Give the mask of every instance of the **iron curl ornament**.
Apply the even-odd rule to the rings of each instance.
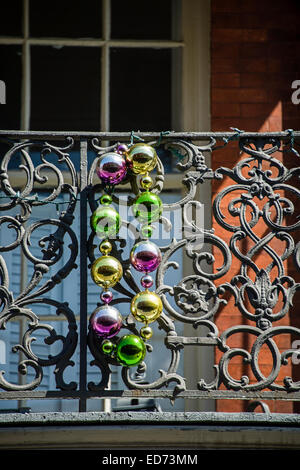
[[[120,331],[125,328],[142,337],[150,352],[151,332],[145,313],[141,313],[135,304],[138,299],[146,303],[149,314],[148,320],[153,318],[165,334],[165,347],[172,353],[168,371],[160,370],[161,377],[157,381],[141,384],[130,377],[129,369],[131,365],[123,363],[123,380],[130,389],[153,389],[166,386],[175,381],[174,394],[186,390],[185,379],[177,372],[181,353],[188,344],[213,344],[222,356],[219,362],[214,365],[215,379],[209,384],[201,377],[197,384],[200,391],[218,390],[222,384],[229,390],[299,390],[299,383],[286,376],[281,385],[276,383],[282,365],[286,364],[296,351],[292,349],[280,353],[275,339],[281,334],[289,334],[294,337],[299,336],[299,329],[292,326],[272,326],[287,315],[300,285],[287,275],[284,262],[292,256],[297,268],[299,247],[295,242],[291,234],[299,229],[299,220],[289,226],[284,219],[288,215],[294,215],[296,206],[282,192],[292,193],[293,197],[299,198],[299,189],[287,183],[292,179],[299,176],[299,168],[288,169],[272,155],[282,151],[280,138],[266,137],[243,138],[239,133],[240,152],[247,156],[241,159],[233,169],[221,167],[213,171],[206,163],[205,154],[217,151],[216,138],[208,137],[208,143],[200,146],[184,140],[166,140],[165,149],[172,150],[178,157],[177,170],[184,172],[183,183],[187,190],[181,199],[171,204],[163,204],[156,197],[163,189],[164,174],[161,162],[158,157],[154,182],[145,167],[142,171],[146,174],[140,180],[140,190],[137,177],[139,173],[126,158],[130,153],[130,145],[124,150],[124,144],[117,144],[108,151],[121,151],[128,166],[122,184],[128,182],[135,196],[129,195],[125,203],[132,207],[134,215],[139,217],[142,227],[133,230],[137,239],[134,245],[137,251],[126,259],[121,258],[124,250],[115,248],[119,243],[125,248],[127,242],[118,238],[113,242],[115,255],[120,258],[128,288],[118,284],[114,287],[124,296],[121,302],[131,305],[131,311],[126,313]],[[197,226],[197,222],[187,214],[189,206],[200,204],[195,199],[197,185],[213,178],[221,180],[226,177],[234,182],[217,193],[213,205],[214,221],[231,235],[228,243],[211,230]],[[180,239],[173,238],[167,246],[159,247],[159,251],[151,246],[151,216],[161,223],[172,224],[164,219],[164,213],[178,209],[182,211],[184,223],[184,236]],[[161,302],[149,301],[148,286],[153,286],[153,279],[145,269],[142,283],[146,291],[141,293],[135,282],[132,267],[138,269],[138,247],[147,249],[149,260],[153,258],[156,272],[155,285],[155,299],[159,298]],[[226,292],[234,297],[236,307],[246,321],[254,322],[254,326],[237,325],[220,332],[215,319],[222,306],[226,304]],[[183,278],[178,285],[168,285],[164,280],[169,269],[178,267],[171,257],[181,250],[191,259],[194,273]],[[230,362],[237,357],[248,364],[256,380],[253,384],[247,375],[237,379],[230,375]],[[178,323],[191,325],[197,330],[204,327],[207,331],[207,337],[196,336],[191,338],[179,336],[175,330]],[[229,339],[242,333],[254,338],[251,350],[230,347]],[[273,363],[269,376],[265,377],[260,369],[259,356],[263,347],[268,347]],[[98,365],[103,371],[103,365],[106,361],[117,364],[116,345],[103,341],[109,347],[102,355],[98,353]],[[240,272],[233,277],[231,281],[221,282],[229,271],[234,259],[240,262]],[[151,206],[152,212],[139,213],[138,206],[143,201]],[[262,222],[266,225],[267,232],[262,238],[254,229]],[[260,266],[258,256],[262,253],[270,260],[267,266]],[[100,160],[105,157],[107,150],[100,147],[94,141]],[[271,243],[275,239],[285,246],[279,254]],[[250,250],[241,249],[241,243],[244,239],[250,242]],[[116,195],[115,186],[110,198],[117,204],[121,201]],[[142,143],[132,145],[133,150],[147,147]],[[147,324],[138,332],[138,324],[141,320]],[[122,224],[130,230],[132,225],[126,220]],[[145,372],[146,366],[140,362],[139,368]],[[221,260],[220,266],[216,266],[216,259]],[[229,216],[223,213],[225,205]],[[149,142],[148,146],[155,146],[155,142]],[[148,155],[142,161],[149,162]],[[213,255],[218,252],[218,259]]]
[[[13,345],[13,353],[21,357],[17,368],[28,380],[22,383],[11,383],[2,371],[0,375],[0,388],[5,392],[25,392],[39,390],[46,367],[53,367],[56,386],[64,396],[82,399],[120,396],[108,387],[114,369],[120,371],[124,386],[135,396],[167,397],[220,398],[223,391],[231,393],[230,398],[251,396],[259,399],[266,390],[270,398],[294,393],[299,400],[300,383],[296,375],[281,372],[299,356],[296,347],[282,347],[282,336],[298,340],[300,331],[290,313],[297,300],[300,285],[294,273],[300,270],[299,213],[299,159],[287,141],[289,136],[237,133],[229,138],[211,133],[204,135],[166,133],[157,138],[146,134],[136,142],[126,134],[123,139],[110,134],[66,136],[57,145],[40,138],[13,143],[2,158],[0,166],[1,197],[0,229],[11,235],[0,239],[0,329],[5,330],[9,324],[21,318],[26,327],[19,342]],[[82,375],[76,380],[66,380],[66,369],[75,364],[74,355],[79,349],[75,314],[68,304],[51,298],[51,291],[78,268],[81,283],[80,326],[80,366],[85,374],[87,346],[92,357],[90,365],[98,378],[85,384]],[[215,351],[209,363],[214,377],[208,380],[195,368],[195,390],[190,390],[182,366],[187,348],[193,349],[195,359],[206,354],[208,346]],[[21,291],[14,294],[6,256],[16,249],[33,269]],[[233,167],[212,168],[208,161],[231,140],[238,142],[241,158]],[[176,181],[181,180],[183,189],[171,195],[173,202],[165,202],[164,191],[167,182],[161,151],[176,159]],[[211,205],[213,224],[207,229],[197,215],[203,209],[201,187],[214,180],[221,183]],[[61,335],[49,320],[44,321],[39,313],[40,305],[49,305],[67,324],[67,332]],[[34,338],[44,331],[46,346],[58,345],[55,354],[41,357],[36,352]],[[99,301],[87,312],[87,272],[99,292]],[[57,217],[34,218],[34,210],[52,204],[57,208]],[[236,323],[222,325],[220,318],[230,299]],[[17,168],[24,181],[16,187],[9,167],[15,158],[21,162]],[[178,281],[171,273],[178,269],[183,258],[189,267]],[[73,226],[80,195],[80,239]],[[158,354],[163,365],[157,370],[151,370],[151,358]],[[154,236],[162,228],[172,234],[167,242]],[[270,359],[267,371],[261,365],[261,356],[266,350]],[[240,376],[232,372],[237,361],[246,366]],[[81,144],[80,169],[76,166],[76,146]],[[296,164],[285,163],[285,152],[290,152]],[[249,339],[246,346],[239,342],[240,335]],[[180,231],[176,230],[179,219],[171,217],[180,212]],[[221,138],[225,145],[217,145]],[[110,144],[103,147],[102,140]]]
[[[7,244],[3,236],[0,251],[1,278],[0,297],[1,312],[0,317],[0,329],[6,329],[9,322],[18,320],[25,323],[24,332],[20,344],[15,344],[12,348],[12,353],[22,353],[23,358],[18,365],[18,372],[29,379],[21,383],[12,383],[6,379],[4,371],[0,372],[0,388],[7,391],[24,391],[36,389],[42,382],[45,367],[54,366],[56,387],[61,390],[74,390],[78,387],[75,381],[67,383],[64,377],[66,368],[74,365],[72,358],[77,346],[78,335],[75,315],[66,302],[60,302],[46,295],[67,277],[73,269],[77,269],[78,240],[71,227],[77,200],[78,188],[77,174],[70,156],[75,141],[70,137],[66,137],[66,143],[60,146],[44,141],[23,141],[12,145],[2,158],[0,169],[0,183],[2,195],[0,222],[1,230],[5,227],[12,235],[7,237]],[[32,265],[32,273],[30,278],[24,280],[24,284],[18,295],[14,295],[4,254],[19,248],[27,264]],[[68,331],[65,336],[57,333],[53,325],[43,322],[37,313],[41,304],[54,307],[56,315],[63,316],[68,326]],[[49,354],[48,358],[38,356],[32,345],[36,338],[34,334],[42,330],[47,334],[43,342],[49,346],[55,344],[60,345],[60,351],[53,355]],[[57,218],[36,220],[32,217],[33,209],[53,203],[57,209]],[[18,172],[23,174],[25,181],[20,189],[16,190],[10,167],[13,162],[18,162]],[[65,210],[61,210],[61,202],[59,198],[62,194],[66,194]],[[53,181],[48,194],[43,192],[43,185],[48,188],[49,177]],[[40,237],[39,232],[41,228],[49,234]],[[34,164],[33,155],[41,161],[38,165]],[[42,189],[41,196],[37,196],[37,185]],[[33,370],[34,378],[28,373]],[[33,242],[33,238],[38,239],[37,243]],[[12,211],[16,213],[8,216]]]

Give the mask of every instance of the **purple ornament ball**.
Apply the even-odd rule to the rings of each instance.
[[[111,302],[113,298],[113,295],[111,291],[105,291],[101,294],[100,299],[106,304],[107,304]]]
[[[91,327],[97,336],[104,338],[110,338],[116,335],[120,331],[122,324],[122,317],[119,311],[115,307],[108,305],[103,305],[95,310],[92,314],[90,318],[90,323]]]
[[[150,275],[146,275],[141,278],[141,284],[144,288],[148,289],[148,288],[152,287],[153,283],[153,279]]]
[[[121,154],[128,151],[128,148],[126,144],[119,144],[116,150],[117,152]]]
[[[148,273],[154,271],[159,265],[161,261],[161,253],[159,247],[150,241],[146,240],[147,241],[142,241],[135,244],[131,251],[130,256],[130,261],[133,267],[138,271]]]
[[[114,152],[110,152],[101,156],[99,160],[96,168],[96,172],[98,176],[104,183],[113,184],[117,184],[121,182],[125,177],[127,172],[127,168],[125,159],[120,153]]]

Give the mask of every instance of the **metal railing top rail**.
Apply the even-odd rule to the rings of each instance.
[[[143,131],[123,132],[107,132],[73,131],[33,131],[11,130],[0,130],[0,137],[9,136],[15,138],[21,138],[38,139],[46,137],[55,138],[63,138],[69,136],[75,139],[82,138],[91,138],[96,137],[102,140],[124,140],[129,141],[132,135],[145,139],[159,139],[163,134],[163,138],[167,140],[178,139],[207,140],[208,138],[225,139],[230,139],[261,137],[267,138],[276,137],[283,139],[290,139],[292,134],[298,140],[300,137],[300,131],[290,129],[278,132],[250,132],[239,130],[239,129],[228,132],[205,132],[191,131],[187,132],[167,131],[160,131],[147,132]]]

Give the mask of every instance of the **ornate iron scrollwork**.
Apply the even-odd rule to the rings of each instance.
[[[150,394],[167,387],[175,396],[188,396],[186,380],[178,370],[187,346],[199,347],[213,346],[215,350],[214,379],[209,383],[202,377],[196,377],[197,389],[194,396],[213,396],[213,392],[231,391],[256,392],[267,390],[274,392],[299,392],[300,382],[287,375],[278,380],[284,365],[289,363],[297,352],[296,348],[280,349],[278,339],[283,335],[299,338],[300,328],[286,321],[300,284],[289,272],[288,262],[296,272],[300,270],[300,243],[296,236],[300,223],[298,212],[300,166],[287,166],[281,158],[286,149],[280,136],[238,134],[241,158],[232,169],[224,166],[212,170],[207,157],[221,151],[217,144],[218,136],[211,134],[206,136],[205,142],[195,144],[191,136],[175,138],[172,134],[159,140],[159,145],[177,158],[177,168],[184,189],[176,202],[165,203],[158,225],[172,232],[172,220],[165,215],[179,211],[182,228],[161,248],[162,260],[156,272],[155,291],[163,302],[163,312],[157,320],[169,364],[167,368],[158,370],[158,378],[149,379],[145,361],[138,365],[135,375],[127,366],[122,366],[122,379],[126,388],[137,394],[143,390]],[[4,329],[9,321],[21,316],[26,320],[27,327],[22,340],[13,350],[23,352],[24,359],[19,365],[20,372],[25,373],[28,367],[33,368],[35,375],[30,383],[23,385],[7,383],[2,373],[0,377],[0,388],[10,391],[35,389],[41,382],[44,368],[54,364],[57,387],[63,390],[76,390],[76,382],[66,383],[64,373],[67,366],[72,365],[72,357],[77,347],[76,323],[74,314],[66,304],[47,298],[47,294],[75,268],[79,244],[72,224],[80,187],[71,154],[75,141],[69,137],[65,146],[58,146],[42,141],[15,143],[2,159],[0,177],[2,192],[8,200],[1,204],[0,226],[7,226],[14,235],[0,250],[2,254],[20,247],[25,258],[33,267],[33,275],[19,296],[13,296],[4,255],[0,257],[1,299],[0,328]],[[140,290],[128,256],[128,240],[132,243],[141,240],[140,230],[130,218],[122,217],[123,231],[112,242],[112,255],[122,263],[123,279],[114,287],[119,295],[110,305],[120,305],[125,313],[122,329],[136,335],[139,329],[130,311],[130,301]],[[99,397],[108,386],[112,368],[119,364],[101,351],[99,340],[89,329],[87,343],[93,358],[91,365],[99,370],[99,380],[89,382],[85,391]],[[104,189],[98,179],[95,184],[94,175],[98,158],[106,152],[115,150],[119,143],[107,134],[105,140],[110,140],[110,147],[103,147],[99,136],[87,139],[89,152],[94,157],[87,176],[87,200],[92,213],[97,207],[97,195]],[[212,203],[213,227],[205,228],[195,216],[201,208],[201,193],[198,201],[197,190],[202,183],[218,179],[222,184]],[[67,336],[58,335],[53,326],[42,322],[37,313],[39,303],[50,304],[66,319],[69,329]],[[60,353],[45,359],[36,356],[31,346],[34,332],[43,328],[48,334],[47,343],[62,342]],[[113,203],[124,210],[131,207],[138,193],[138,176],[122,180],[123,196],[117,190],[112,193]],[[55,202],[65,193],[66,208],[57,219],[31,221],[32,208]],[[26,182],[18,193],[9,177],[8,166],[16,154],[21,155]],[[229,297],[234,299],[234,310],[242,321],[221,330],[218,320]],[[188,260],[191,271],[176,283],[168,282],[169,271],[178,267],[173,257],[179,253]],[[158,159],[152,192],[158,195],[163,192],[166,177],[162,160]],[[96,235],[91,231],[81,243],[90,263],[95,262]],[[56,229],[39,240],[40,257],[33,252],[31,242],[33,236],[42,226]],[[56,182],[44,198],[36,198],[34,191],[36,182],[42,187],[47,183],[45,175],[51,174]],[[239,378],[232,373],[231,366],[238,359],[249,368]],[[261,367],[260,356],[263,349],[267,350],[270,361],[268,373]],[[233,342],[241,335],[249,337],[249,348]],[[183,335],[181,326],[192,326],[196,332],[193,337]],[[35,167],[31,157],[33,149],[39,152],[41,163]],[[155,346],[149,341],[146,346],[149,353],[155,355]],[[232,277],[228,277],[233,264],[238,267]],[[64,255],[63,266],[55,270]],[[149,141],[150,145],[157,146],[157,140]],[[64,172],[59,169],[64,164]]]
[[[8,229],[15,231],[15,240],[0,247],[1,253],[20,248],[23,256],[33,267],[31,279],[24,280],[24,287],[16,297],[13,293],[4,256],[0,257],[2,283],[0,296],[1,300],[0,329],[5,329],[9,321],[20,319],[26,320],[26,326],[21,343],[13,346],[13,352],[22,352],[24,358],[19,364],[18,369],[21,374],[26,375],[29,367],[35,371],[35,377],[22,385],[8,382],[1,372],[0,379],[0,387],[6,391],[21,390],[33,390],[42,382],[44,367],[55,365],[56,387],[62,390],[74,390],[77,386],[76,382],[65,383],[64,376],[65,368],[73,364],[71,358],[77,346],[77,327],[74,314],[67,303],[61,303],[45,296],[57,284],[61,282],[75,268],[78,249],[77,237],[71,228],[78,190],[77,175],[70,154],[74,141],[69,136],[65,146],[57,146],[47,142],[35,142],[26,141],[14,144],[2,158],[0,176],[3,202],[1,206],[0,226],[6,224]],[[53,326],[42,321],[37,312],[39,304],[47,304],[55,307],[57,315],[63,315],[68,325],[68,333],[64,336],[58,334]],[[55,204],[62,193],[66,194],[69,200],[64,211],[60,211],[57,219],[44,219],[36,221],[31,220],[32,211],[36,207],[51,203]],[[38,357],[32,348],[32,343],[35,339],[34,334],[38,330],[44,330],[47,335],[44,341],[50,345],[56,342],[62,343],[60,352],[47,358]],[[9,164],[20,154],[22,160],[18,171],[23,170],[27,181],[18,192],[15,188],[15,182],[10,179]],[[33,254],[32,247],[33,233],[43,226],[50,234],[40,238],[38,244],[40,255]],[[35,186],[38,182],[42,190],[51,175],[56,182],[51,185],[50,194],[37,198]],[[32,152],[39,155],[40,164],[35,166],[31,156]],[[21,210],[13,217],[5,213],[13,208]],[[63,266],[55,269],[64,254]],[[64,173],[68,172],[69,182],[65,181]],[[59,165],[64,166],[64,172],[60,170]],[[51,233],[50,228],[55,226],[55,231]],[[69,250],[69,256],[65,248],[66,243]],[[51,276],[46,276],[51,268]]]

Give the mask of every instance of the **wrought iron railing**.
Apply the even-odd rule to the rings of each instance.
[[[300,134],[289,130],[281,133],[248,133],[235,130],[229,133],[103,133],[23,132],[1,131],[1,180],[0,221],[2,233],[0,252],[1,301],[0,328],[4,334],[10,322],[20,321],[20,335],[8,355],[16,357],[15,366],[23,380],[10,381],[3,372],[0,376],[0,400],[79,399],[81,412],[86,409],[86,400],[90,398],[166,398],[174,401],[180,398],[300,401],[300,378],[297,370],[300,333],[297,306],[299,291],[300,246],[299,239],[299,195],[300,160],[297,150]],[[151,240],[153,233],[149,227],[122,216],[122,230],[111,238],[111,249],[102,246],[102,254],[98,250],[100,241],[89,219],[99,205],[99,199],[105,192],[110,194],[103,207],[111,203],[119,212],[135,204],[136,198],[151,185],[151,181],[144,178],[132,168],[132,159],[121,184],[108,184],[96,176],[99,157],[118,150],[124,159],[134,144],[144,141],[158,152],[156,167],[151,172],[152,182],[151,192],[160,195],[169,180],[174,179],[173,195],[179,194],[178,199],[164,203],[158,219],[147,221],[172,231],[171,214],[179,213],[176,236],[163,245],[157,237],[154,244],[161,249],[161,260],[156,269],[152,288],[162,301],[163,311],[156,316],[160,345],[159,354],[169,358],[168,368],[155,372],[159,377],[149,379],[145,357],[157,355],[147,312],[155,307],[146,303],[143,318],[129,311],[134,296],[151,285],[148,275],[141,288],[136,268],[130,259],[129,252],[138,240]],[[115,336],[93,331],[88,306],[88,282],[95,259],[109,254],[121,263],[123,274],[111,288],[113,299],[96,300],[101,304],[117,307],[122,314],[122,323]],[[187,346],[194,346],[195,357],[214,351],[208,362],[214,375],[209,381],[190,363],[189,371],[179,368]],[[78,310],[74,311],[67,303],[76,293],[69,290],[67,298],[53,298],[51,292],[75,271],[78,282]],[[39,330],[46,333],[44,344],[60,344],[57,353],[40,357],[34,350],[33,338]],[[176,252],[185,256],[185,268],[180,281],[175,285],[166,280],[167,272],[179,266],[171,258]],[[64,333],[57,332],[50,315],[44,317],[39,313],[42,305],[52,306],[68,327]],[[20,260],[19,278],[23,278],[19,292],[15,292],[11,284],[18,274],[9,271],[6,255],[10,253]],[[50,205],[55,208],[57,217],[32,219],[35,208],[44,209]],[[205,207],[205,217],[211,218],[210,227],[203,225],[201,203],[212,186],[211,207]],[[56,388],[48,390],[41,388],[47,368],[52,368]],[[224,149],[241,153],[233,168],[221,157]],[[110,380],[113,367],[121,370],[122,385],[115,390]],[[98,381],[87,381],[88,354],[92,354],[92,367],[97,371]],[[79,376],[69,382],[66,378],[66,372],[79,362]],[[33,250],[33,237],[42,227],[47,233],[37,239],[39,253]],[[129,335],[138,339],[136,344],[126,343],[123,349],[119,347],[121,339]],[[173,173],[164,174],[164,162],[175,162]],[[187,386],[187,373],[193,374],[195,386]],[[25,264],[31,267],[29,279],[22,270]],[[238,359],[243,364],[239,369],[231,369]],[[194,327],[194,337],[187,333],[187,326]],[[74,228],[74,219],[79,223],[79,233]],[[179,180],[183,189],[177,194]],[[237,377],[234,370],[245,371]],[[204,194],[200,189],[208,181]]]

